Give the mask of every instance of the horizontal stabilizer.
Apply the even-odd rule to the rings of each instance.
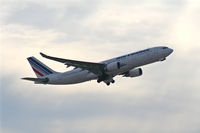
[[[27,78],[22,78],[23,80],[34,81],[36,83],[40,83],[44,84],[48,83],[49,79],[47,78],[35,78],[25,77]]]

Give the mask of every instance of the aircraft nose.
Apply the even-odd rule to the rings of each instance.
[[[173,49],[169,48],[170,55],[173,51]]]

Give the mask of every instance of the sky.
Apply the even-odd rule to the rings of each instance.
[[[189,133],[200,133],[200,121],[199,117],[200,111],[200,83],[199,85],[200,65],[200,25],[200,1],[196,0],[98,0],[0,0],[0,47],[1,53],[0,62],[1,66],[0,73],[0,95],[0,120],[1,128],[0,132],[5,133],[81,133]],[[58,86],[52,85],[36,85],[31,82],[22,81],[20,78],[29,76],[35,77],[26,59],[28,56],[34,56],[55,70],[62,72],[69,70],[62,64],[44,59],[39,54],[40,51],[50,55],[70,59],[97,62],[136,51],[155,46],[167,46],[174,49],[174,52],[168,57],[166,61],[156,63],[142,67],[143,73],[142,77],[132,78],[115,77],[116,83],[109,86],[92,81],[79,84]]]

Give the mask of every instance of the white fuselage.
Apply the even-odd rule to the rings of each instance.
[[[138,67],[152,63],[163,60],[169,55],[173,52],[173,50],[169,48],[165,47],[155,47],[147,49],[132,53],[122,56],[108,60],[100,62],[100,63],[109,64],[115,62],[119,62],[124,65],[119,69],[115,71],[109,72],[109,71],[105,74],[111,75],[109,76],[113,77],[117,75],[120,75],[133,69]],[[57,73],[46,76],[49,80],[48,84],[61,84],[59,85],[66,84],[74,84],[83,82],[96,79],[98,78],[98,76],[87,70],[83,70],[79,68],[76,69],[62,73]]]

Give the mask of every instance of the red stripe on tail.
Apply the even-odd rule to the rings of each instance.
[[[41,73],[34,68],[32,66],[33,71],[37,74],[41,76],[43,76],[45,75]]]

